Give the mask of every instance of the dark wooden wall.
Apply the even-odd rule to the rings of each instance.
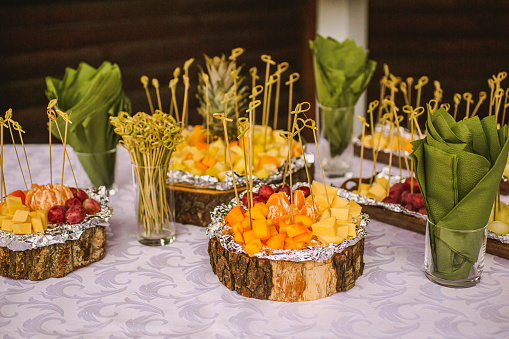
[[[228,56],[233,48],[242,47],[247,50],[238,60],[239,64],[245,64],[245,75],[249,76],[248,71],[250,67],[257,66],[260,73],[264,73],[264,64],[260,59],[261,54],[268,54],[278,62],[288,61],[290,66],[283,79],[293,72],[299,72],[302,78],[295,86],[294,100],[311,102],[315,99],[311,57],[307,41],[315,35],[315,0],[249,0],[245,1],[223,0],[182,0],[178,1],[148,0],[128,0],[106,1],[102,0],[60,1],[16,1],[8,5],[1,5],[0,18],[0,39],[2,51],[0,62],[0,100],[3,112],[11,107],[15,118],[27,132],[25,141],[35,143],[47,143],[45,108],[48,102],[44,93],[46,76],[62,78],[66,67],[76,68],[82,60],[97,68],[105,60],[118,64],[122,73],[124,90],[132,102],[133,111],[149,111],[146,96],[140,81],[141,75],[159,79],[164,110],[168,110],[170,95],[168,83],[176,66],[182,67],[187,58],[196,59],[190,70],[191,88],[190,111],[194,111],[198,64],[204,65],[203,54],[211,56],[224,54]],[[190,124],[201,123],[201,117],[191,112]],[[287,108],[287,90],[282,92],[282,106]],[[183,86],[179,86],[179,99],[183,98]]]
[[[368,101],[379,99],[379,81],[383,74],[383,63],[389,64],[391,73],[404,79],[410,76],[416,79],[424,75],[429,77],[430,83],[424,87],[423,98],[432,99],[434,89],[432,80],[440,80],[444,93],[444,100],[453,104],[453,93],[471,92],[477,104],[479,91],[486,91],[489,95],[488,78],[502,71],[509,71],[509,1],[505,0],[494,1],[472,0],[424,0],[416,1],[394,0],[370,1],[369,12],[369,45],[371,58],[379,62],[379,66],[368,90]],[[466,106],[465,101],[461,101],[458,111],[464,114]],[[488,107],[486,100],[480,108],[485,108],[480,113],[484,116]],[[502,82],[503,89],[509,87],[509,78]]]

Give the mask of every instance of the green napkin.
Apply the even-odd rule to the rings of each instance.
[[[509,152],[509,140],[507,136],[507,125],[498,130],[495,116],[490,116],[480,120],[477,116],[457,122],[442,107],[434,113],[430,112],[428,106],[428,119],[426,123],[426,138],[412,142],[413,151],[410,155],[415,164],[417,180],[423,197],[429,220],[437,226],[430,226],[430,239],[433,274],[439,278],[450,280],[459,280],[467,277],[473,265],[477,260],[483,241],[483,228],[488,222]],[[456,230],[471,231],[460,233]]]
[[[46,95],[49,100],[58,99],[55,108],[68,114],[73,124],[68,124],[67,142],[77,153],[97,153],[106,152],[116,148],[120,137],[114,132],[114,128],[109,122],[110,116],[116,116],[120,111],[131,112],[130,100],[126,97],[122,89],[121,74],[118,65],[104,62],[97,70],[82,61],[77,69],[67,68],[63,80],[50,77],[46,78]],[[110,188],[114,181],[115,152],[104,154],[96,154],[92,156],[77,156],[95,188],[102,185]],[[57,122],[63,137],[66,122],[59,116]],[[60,139],[57,128],[53,125],[51,134]]]
[[[310,47],[313,53],[313,62],[317,95],[320,105],[324,107],[321,112],[323,116],[321,121],[324,128],[324,137],[330,142],[331,156],[341,155],[350,142],[353,124],[353,111],[345,115],[344,111],[338,111],[330,108],[343,108],[355,106],[359,98],[368,85],[376,68],[377,62],[368,59],[369,52],[356,44],[353,40],[346,39],[341,43],[330,37],[325,38],[317,34],[315,41],[310,41]]]

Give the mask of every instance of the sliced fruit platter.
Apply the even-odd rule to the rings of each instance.
[[[397,176],[391,176],[390,183],[387,179],[388,168],[384,168],[377,176],[370,178],[362,178],[360,191],[359,189],[359,178],[352,178],[344,182],[341,187],[345,191],[340,191],[340,196],[356,201],[371,218],[391,225],[418,233],[425,234],[426,222],[426,213],[417,182],[414,178],[404,178]],[[487,253],[509,259],[509,230],[505,227],[509,221],[508,214],[509,210],[504,203],[497,204],[498,213],[492,212],[488,229]]]
[[[210,213],[215,206],[229,201],[235,194],[234,184],[240,189],[246,187],[246,149],[238,139],[240,122],[247,117],[247,111],[252,111],[251,120],[253,145],[249,166],[253,168],[252,179],[256,184],[267,184],[283,181],[289,167],[297,179],[306,180],[306,171],[313,173],[313,155],[304,153],[303,140],[295,140],[290,148],[280,135],[281,127],[278,128],[279,103],[282,76],[289,66],[286,62],[277,63],[267,55],[261,55],[261,60],[267,64],[264,81],[257,86],[256,82],[259,78],[256,67],[250,68],[251,86],[246,85],[246,77],[242,75],[242,66],[237,66],[237,58],[244,52],[241,47],[232,50],[228,59],[225,55],[212,57],[205,56],[205,68],[199,66],[197,90],[197,97],[199,104],[196,110],[203,120],[201,124],[192,126],[188,125],[189,114],[188,103],[188,91],[192,83],[187,73],[194,59],[185,62],[182,75],[178,66],[173,73],[174,77],[170,82],[172,97],[169,113],[183,126],[183,139],[173,156],[171,179],[168,188],[175,196],[175,220],[180,223],[206,226],[210,221]],[[293,84],[299,77],[299,73],[294,73],[289,76],[289,80],[282,83],[289,89],[288,120],[287,128],[292,127],[292,104]],[[180,111],[175,97],[176,87],[181,77],[184,84],[184,95],[183,106]],[[146,90],[148,101],[153,111],[152,101],[148,85],[148,77],[142,76],[142,82]],[[153,79],[152,83],[156,91],[159,107],[162,112],[157,79]],[[288,154],[291,155],[292,166],[288,165]],[[261,106],[257,117],[255,112],[257,106]]]
[[[0,188],[2,199],[0,205],[0,276],[16,279],[43,280],[52,277],[62,277],[73,271],[103,258],[105,254],[106,244],[106,227],[113,211],[108,205],[109,198],[105,187],[84,190],[59,183],[40,185],[32,182],[28,160],[25,153],[26,166],[29,176],[25,175],[18,154],[17,158],[20,170],[25,182],[25,190],[17,190],[7,193],[4,177],[4,162],[1,162]],[[3,120],[8,122],[4,127],[22,129],[12,118],[10,109]],[[55,102],[50,102],[48,113],[56,113],[51,109]],[[3,145],[0,158],[4,160]],[[64,146],[64,159],[67,152]],[[54,180],[51,174],[50,182]],[[31,178],[29,183],[25,178]]]
[[[363,259],[365,228],[368,222],[367,215],[361,213],[361,207],[353,201],[348,201],[337,196],[338,189],[315,181],[310,185],[303,183],[294,184],[292,191],[289,185],[262,185],[253,190],[252,198],[247,191],[242,196],[242,201],[239,205],[234,198],[229,204],[220,205],[213,211],[212,222],[208,227],[210,260],[214,272],[225,286],[246,297],[292,302],[318,299],[353,288],[356,279],[363,273]]]

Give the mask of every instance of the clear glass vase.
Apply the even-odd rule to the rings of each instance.
[[[318,147],[320,158],[325,176],[332,178],[337,178],[339,177],[348,178],[352,176],[352,171],[353,147],[352,140],[353,128],[354,106],[336,108],[319,105],[318,110]]]
[[[428,279],[443,286],[460,288],[473,286],[480,282],[484,266],[484,261],[486,249],[487,233],[487,225],[475,230],[468,230],[444,228],[434,224],[428,220],[426,226],[425,249],[425,274]]]
[[[83,187],[91,186],[96,187],[105,186],[110,195],[113,195],[118,192],[118,187],[115,183],[115,173],[117,148],[116,148],[102,152],[74,152],[75,155],[78,162],[74,161],[73,163],[74,169],[78,175],[79,179],[79,185]],[[75,165],[78,163],[82,166],[80,167]]]
[[[167,184],[171,185],[172,180],[169,174],[169,165],[156,166],[152,167],[132,165],[134,192],[135,215],[137,224],[137,237],[139,242],[144,245],[151,246],[161,246],[174,242],[176,233],[174,219],[174,195],[172,189],[167,189]]]

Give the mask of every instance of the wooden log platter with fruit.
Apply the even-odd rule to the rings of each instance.
[[[107,206],[107,195],[104,189],[101,193],[66,187],[62,185],[57,184],[43,186],[33,185],[31,190],[25,192],[18,190],[8,195],[2,203],[1,215],[0,248],[0,275],[6,277],[14,279],[42,280],[52,277],[62,277],[73,271],[102,259],[106,253],[106,230],[107,222],[112,213],[112,209]]]
[[[364,211],[369,214],[370,218],[401,228],[421,234],[425,234],[426,230],[426,221],[425,217],[421,212],[422,217],[419,217],[389,210],[381,206],[365,204],[358,201]],[[509,259],[509,244],[505,244],[497,240],[488,238],[487,241],[486,252],[503,258]],[[343,183],[341,188],[351,192],[357,191],[358,189],[359,178],[351,178]],[[395,190],[400,192],[392,194],[395,200],[391,201],[386,200],[387,203],[401,203],[401,200],[398,202],[396,198],[402,196],[404,191],[408,191],[407,187],[400,186],[395,188]],[[368,184],[376,181],[369,178],[362,178],[361,183]],[[416,192],[419,192],[418,185]]]
[[[216,206],[227,203],[235,196],[234,189],[226,190],[220,190],[205,188],[201,188],[185,184],[175,183],[173,184],[168,184],[166,189],[170,191],[169,197],[173,192],[175,204],[175,221],[179,223],[194,225],[202,227],[206,227],[211,221],[210,214]],[[306,170],[303,166],[302,168],[292,174],[292,178],[296,181],[307,181]],[[314,163],[309,163],[308,169],[311,179],[314,175]],[[245,190],[246,188],[237,187],[239,191]],[[270,182],[274,181],[269,178],[264,181]]]
[[[253,200],[253,207],[249,209],[247,193],[243,194],[241,205],[224,205],[217,207],[213,214],[213,222],[206,231],[210,237],[208,248],[212,270],[226,287],[244,296],[258,299],[291,302],[305,301],[323,298],[352,288],[357,278],[362,275],[364,266],[363,262],[365,227],[367,220],[359,205],[336,196],[337,188],[314,182],[311,189],[307,186],[297,186],[292,193],[288,185],[283,186],[261,185]]]

